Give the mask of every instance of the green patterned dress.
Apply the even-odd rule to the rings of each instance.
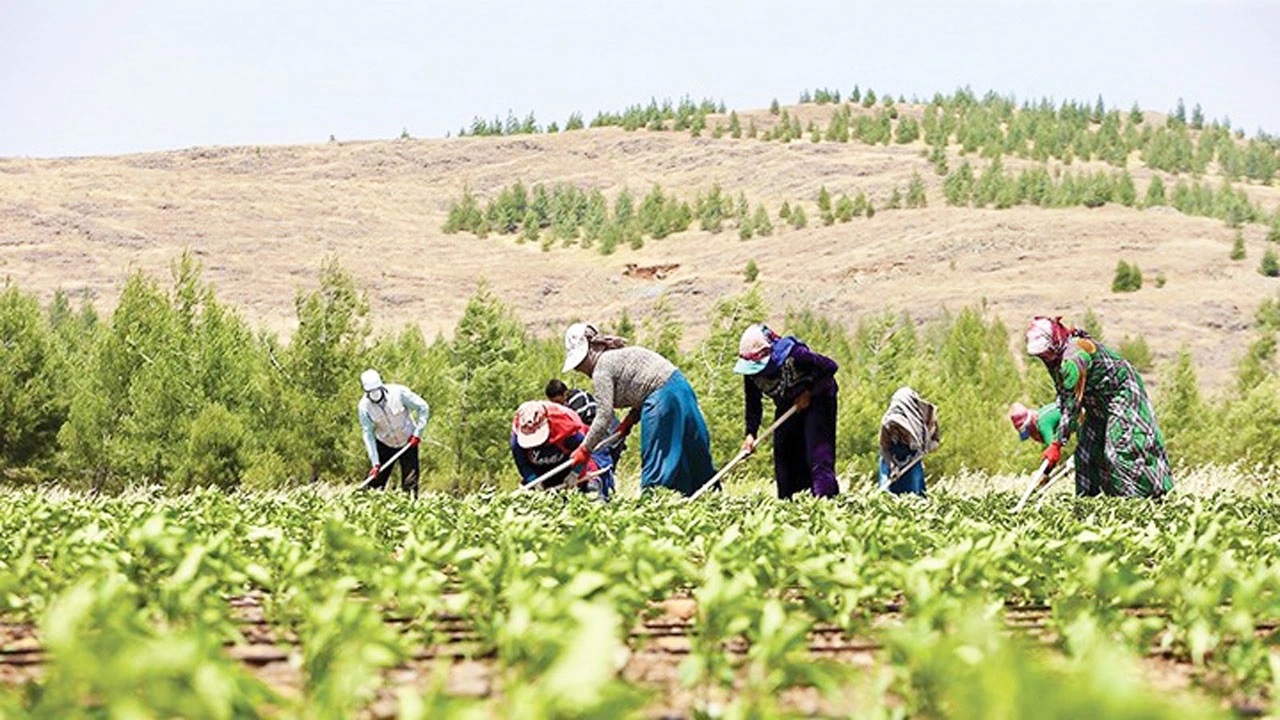
[[[1162,436],[1141,378],[1131,364],[1107,347],[1083,334],[1078,334],[1068,339],[1061,360],[1056,366],[1046,363],[1057,391],[1058,405],[1066,422],[1059,423],[1056,438],[1064,443],[1078,427],[1078,439],[1075,455],[1077,494],[1091,496],[1101,494],[1131,497],[1160,497],[1173,488],[1173,482]]]

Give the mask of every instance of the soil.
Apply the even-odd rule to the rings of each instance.
[[[654,694],[646,715],[653,718],[689,718],[699,708],[727,700],[722,697],[704,697],[681,683],[680,666],[691,650],[691,635],[695,630],[696,601],[685,597],[676,597],[654,605],[652,617],[637,623],[630,633],[626,655],[618,659],[620,677]],[[495,698],[502,692],[496,657],[480,648],[465,618],[441,618],[437,634],[439,642],[418,648],[404,664],[384,671],[384,684],[361,716],[367,718],[390,718],[396,715],[396,693],[403,688],[427,689],[431,683],[443,678],[443,689],[449,696],[480,699]],[[848,716],[857,712],[859,704],[883,693],[893,668],[880,645],[870,638],[850,637],[834,626],[817,626],[808,638],[813,659],[839,663],[857,669],[854,682],[838,697],[824,696],[814,688],[803,687],[786,690],[779,699],[786,710],[808,716]],[[300,697],[305,686],[296,638],[269,626],[263,613],[260,594],[231,599],[233,614],[245,642],[226,646],[227,654],[285,697]],[[1141,660],[1140,680],[1164,693],[1212,695],[1222,707],[1247,715],[1266,712],[1267,699],[1234,694],[1185,660],[1153,650]],[[0,685],[17,685],[40,678],[45,657],[35,628],[27,623],[0,623]],[[1049,644],[1056,638],[1045,628],[1050,610],[1042,606],[1005,608],[1008,630]],[[725,652],[742,658],[750,647],[739,638],[726,644]],[[876,626],[894,623],[897,613],[892,606],[876,617]],[[1275,634],[1274,624],[1260,627],[1259,632]],[[1160,614],[1159,610],[1138,609],[1135,614]],[[875,699],[896,703],[896,698],[882,696]],[[739,685],[745,681],[745,671],[739,671]]]

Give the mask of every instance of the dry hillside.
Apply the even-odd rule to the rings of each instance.
[[[291,147],[219,147],[113,157],[0,160],[0,274],[47,299],[55,289],[88,294],[108,310],[131,268],[163,276],[185,246],[196,252],[221,298],[241,308],[252,322],[289,333],[295,289],[314,285],[322,256],[333,254],[368,288],[376,327],[417,323],[430,335],[451,330],[476,282],[482,278],[540,334],[554,335],[572,318],[614,319],[624,307],[638,320],[664,291],[689,329],[685,339],[697,339],[717,298],[744,289],[743,267],[754,258],[770,307],[808,306],[853,326],[861,316],[888,308],[907,311],[920,319],[981,302],[1015,328],[1037,312],[1078,317],[1091,306],[1111,339],[1142,332],[1159,359],[1168,359],[1184,344],[1192,348],[1205,384],[1221,387],[1250,338],[1253,311],[1280,283],[1256,273],[1266,228],[1246,226],[1247,260],[1227,261],[1234,232],[1218,220],[1185,216],[1171,209],[1102,208],[981,210],[945,206],[940,179],[921,155],[922,143],[871,147],[857,143],[777,143],[603,128],[553,135],[336,143]],[[445,235],[441,229],[448,207],[466,185],[483,201],[516,180],[531,183],[565,181],[614,193],[624,185],[641,196],[655,183],[689,201],[716,182],[733,197],[740,191],[775,214],[783,201],[806,203],[811,225],[804,230],[782,229],[775,237],[740,241],[731,229],[719,234],[692,231],[606,256],[577,248],[546,251],[508,236]],[[880,208],[895,187],[904,189],[914,170],[930,185],[928,209],[881,211],[872,218],[819,228],[813,203],[821,185],[835,194],[865,192]],[[1149,281],[1138,293],[1112,294],[1108,288],[1118,259],[1140,264]],[[1241,185],[1268,210],[1280,203],[1280,188]],[[659,277],[624,276],[626,264],[678,266]],[[1131,162],[1140,193],[1150,173]],[[1149,282],[1159,271],[1168,279],[1163,289]],[[822,107],[800,107],[803,122]]]

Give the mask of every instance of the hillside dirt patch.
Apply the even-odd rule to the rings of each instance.
[[[809,308],[851,327],[871,313],[906,311],[919,321],[979,305],[1017,331],[1034,314],[1060,314],[1075,321],[1092,307],[1112,342],[1142,333],[1159,362],[1188,347],[1207,386],[1222,387],[1251,337],[1252,315],[1262,298],[1276,295],[1280,283],[1254,271],[1266,243],[1261,225],[1244,228],[1248,259],[1228,261],[1234,231],[1216,220],[1188,217],[1167,208],[975,209],[946,207],[940,182],[916,144],[891,146],[698,138],[682,133],[601,128],[553,135],[341,143],[306,146],[198,148],[136,155],[45,160],[0,158],[0,274],[47,300],[57,288],[110,310],[129,272],[140,271],[166,278],[175,259],[189,247],[222,298],[254,323],[288,335],[294,327],[294,292],[316,286],[321,259],[334,255],[369,293],[375,328],[421,327],[428,337],[451,332],[477,282],[485,281],[539,336],[558,336],[567,323],[582,318],[608,325],[624,311],[641,320],[664,292],[689,344],[703,338],[717,300],[745,289],[743,269],[753,259],[776,325],[787,308]],[[445,235],[441,229],[450,204],[468,187],[483,202],[517,179],[527,184],[565,182],[614,194],[625,186],[640,198],[655,184],[689,202],[717,182],[726,194],[764,204],[774,216],[783,201],[806,205],[811,227],[795,231],[775,219],[776,235],[741,242],[732,228],[717,234],[694,230],[603,257],[593,250],[520,244],[512,236]],[[878,211],[873,218],[820,228],[815,200],[823,185],[834,195],[864,193],[881,209],[895,188],[903,190],[915,171],[928,185],[928,209]],[[1147,281],[1138,293],[1112,294],[1109,283],[1120,259],[1139,264]],[[1268,211],[1280,203],[1280,189],[1243,185]],[[1141,195],[1149,172],[1132,169]],[[802,120],[831,110],[805,106]],[[763,129],[768,113],[753,116]]]

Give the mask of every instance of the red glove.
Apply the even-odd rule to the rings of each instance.
[[[412,447],[417,447],[420,442],[420,437],[416,435],[412,435],[407,444]]]
[[[583,445],[579,445],[570,455],[570,459],[573,466],[580,466],[585,465],[590,462],[591,459],[589,451]]]
[[[369,478],[375,478],[379,473],[381,468],[380,464],[375,464],[371,469],[368,475]]]
[[[1062,445],[1061,441],[1055,440],[1046,448],[1042,455],[1043,459],[1048,462],[1050,467],[1056,466],[1061,458],[1061,451]]]

